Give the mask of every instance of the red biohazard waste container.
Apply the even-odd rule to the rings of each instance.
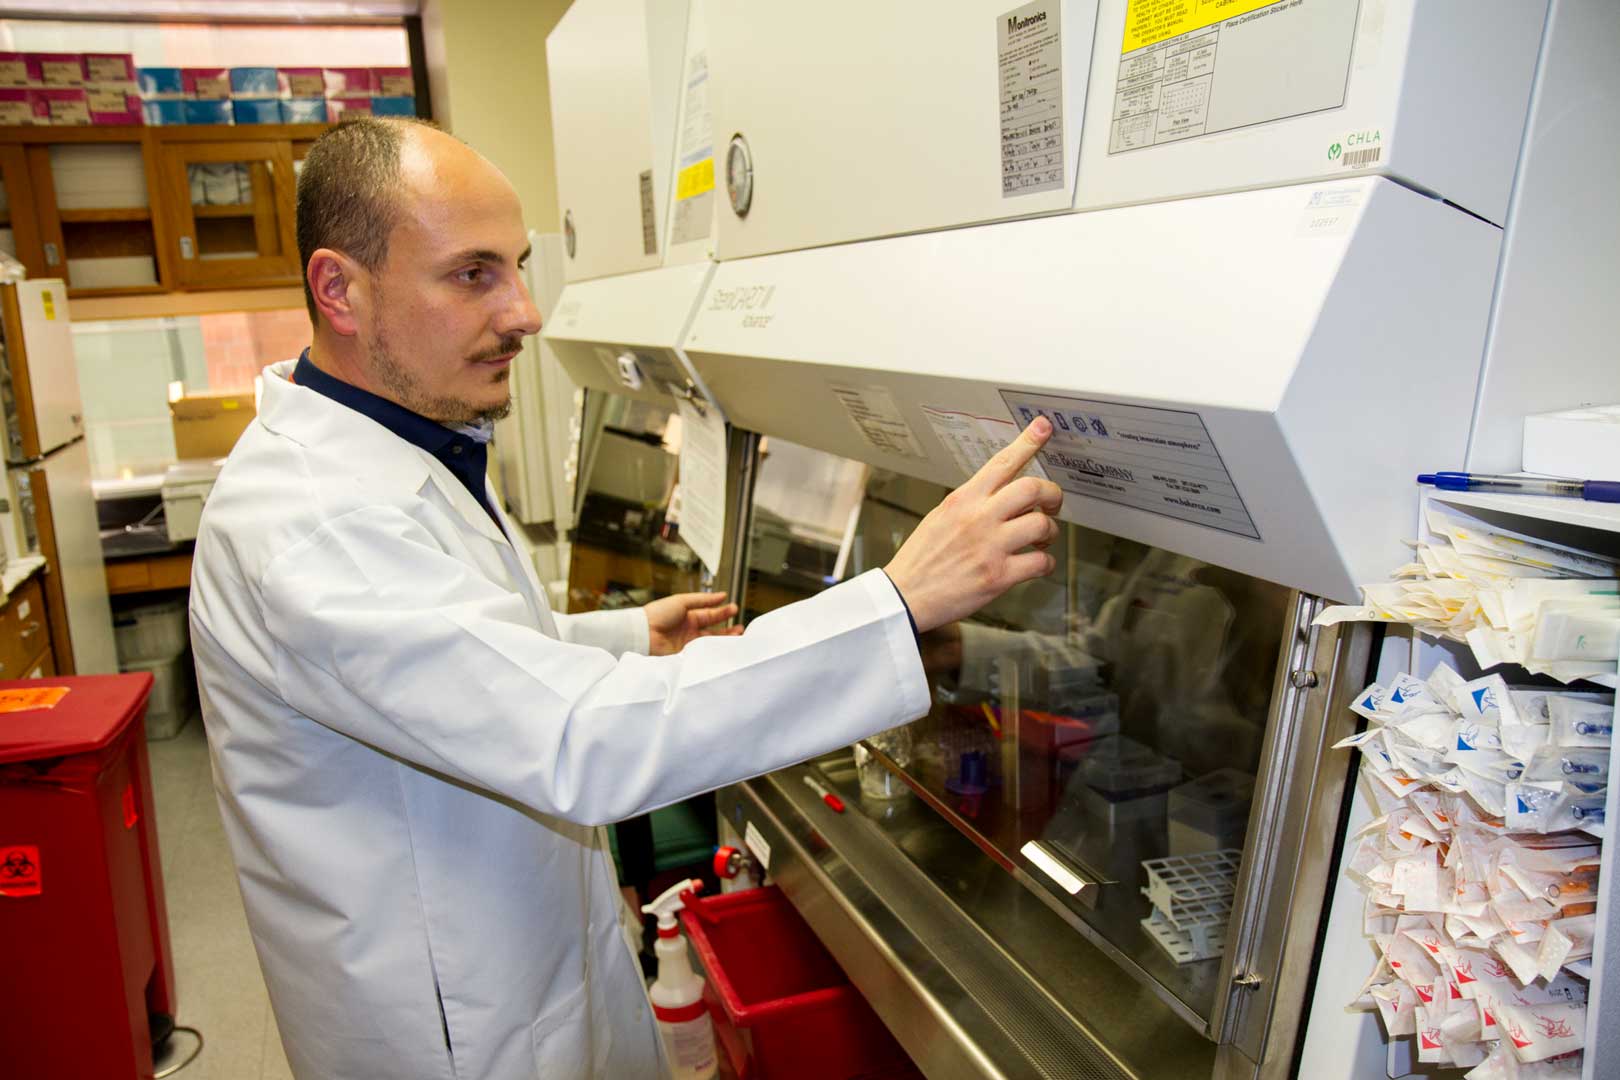
[[[174,982],[144,729],[144,713],[153,682],[149,673],[0,682],[0,935],[6,975],[0,982],[0,1022],[5,1076],[53,1078],[151,1078],[154,1070],[150,1032],[154,1017],[166,1025],[174,1015]]]
[[[813,932],[775,885],[690,900],[679,918],[706,975],[704,995],[716,1027],[717,1048],[737,1080],[921,1080],[921,1074]]]

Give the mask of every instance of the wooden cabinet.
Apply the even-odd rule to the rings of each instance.
[[[300,275],[294,224],[295,165],[325,124],[155,127],[0,128],[0,187],[5,195],[0,228],[11,228],[13,250],[32,275],[61,277],[68,281],[70,297],[131,295],[199,289],[297,285]]]
[[[37,573],[12,591],[0,608],[0,679],[35,677],[56,673],[41,573]]]

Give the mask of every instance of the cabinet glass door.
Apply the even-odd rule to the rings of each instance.
[[[179,209],[176,261],[181,282],[191,286],[281,284],[296,282],[299,268],[294,230],[294,169],[288,144],[243,142],[182,145],[166,148],[166,177],[173,205]]]
[[[1220,991],[1221,958],[1266,731],[1282,636],[1291,613],[1289,590],[1177,554],[1068,523],[1051,548],[1058,569],[1050,576],[1016,588],[972,618],[923,635],[918,644],[934,700],[927,717],[869,739],[855,750],[855,771],[828,770],[828,782],[887,831],[898,849],[928,873],[929,828],[952,827],[975,841],[990,874],[1012,873],[1199,1029],[1210,1020]],[[746,554],[745,620],[886,563],[947,489],[770,439],[759,467]],[[946,893],[975,871],[956,866]]]

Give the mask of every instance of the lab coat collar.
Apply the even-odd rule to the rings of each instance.
[[[431,453],[411,443],[369,417],[314,390],[293,383],[290,378],[298,360],[292,358],[265,368],[259,419],[267,429],[339,461],[363,466],[367,480],[393,490],[420,495],[425,482],[431,480],[442,496],[473,530],[497,543],[509,544],[507,537],[468,490]]]

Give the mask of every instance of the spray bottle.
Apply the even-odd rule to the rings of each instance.
[[[658,964],[657,977],[648,992],[662,1039],[666,1048],[675,1080],[712,1080],[717,1074],[717,1061],[713,1026],[702,997],[704,982],[692,969],[687,952],[687,945],[676,924],[675,913],[685,908],[683,893],[702,890],[701,880],[693,879],[677,883],[652,902],[642,907],[642,913],[656,916],[658,936],[655,948]]]

